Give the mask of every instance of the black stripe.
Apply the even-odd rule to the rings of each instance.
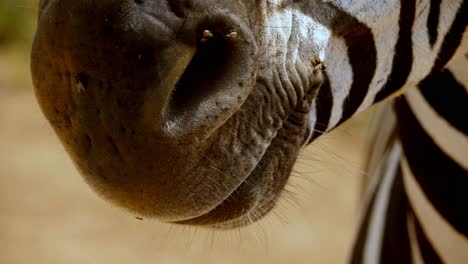
[[[377,67],[377,51],[373,34],[371,29],[366,25],[351,15],[345,12],[343,9],[328,2],[317,0],[315,1],[293,1],[296,8],[305,14],[317,20],[321,23],[331,28],[333,35],[343,39],[346,43],[349,60],[352,68],[353,78],[349,95],[343,106],[343,110],[342,117],[339,124],[345,121],[354,114],[362,103],[367,93]]]
[[[464,86],[457,81],[449,70],[446,69],[441,72],[437,72],[431,75],[421,82],[420,86],[420,90],[425,99],[435,111],[454,127],[466,135],[468,135],[468,114],[465,109],[468,105],[468,95]]]
[[[327,74],[325,74],[325,78],[323,83],[315,100],[316,104],[316,113],[317,115],[313,133],[309,143],[311,142],[324,133],[328,127],[331,115],[332,114],[333,98],[329,79]]]
[[[332,24],[332,29],[335,35],[342,37],[344,39],[348,49],[347,51],[353,74],[353,79],[350,91],[348,96],[344,103],[342,116],[337,126],[351,117],[357,110],[364,100],[366,96],[377,67],[377,51],[373,34],[370,28],[353,17],[347,14],[335,20]]]
[[[429,36],[429,42],[432,47],[433,47],[438,37],[438,28],[439,22],[440,10],[441,0],[431,0],[430,5],[430,10],[427,22],[427,28]]]
[[[461,43],[462,37],[468,23],[468,17],[467,12],[468,12],[467,8],[466,1],[463,1],[459,9],[456,17],[452,25],[450,30],[445,37],[440,51],[431,72],[433,73],[442,70],[454,55],[456,50]]]
[[[402,172],[400,167],[398,167],[390,194],[390,198],[386,213],[384,234],[382,240],[382,249],[379,263],[383,264],[387,263],[391,264],[398,263],[411,263],[411,255],[408,229],[407,228],[407,213],[409,208],[407,199],[404,190]]]
[[[441,215],[459,232],[465,236],[468,236],[468,194],[467,190],[468,182],[468,173],[444,153],[425,132],[412,112],[405,98],[401,98],[396,101],[395,105],[399,123],[399,132],[404,151],[406,156],[411,170],[428,199]]]
[[[412,30],[414,24],[416,8],[416,0],[401,0],[399,23],[399,36],[395,48],[395,53],[391,73],[385,86],[377,94],[373,102],[376,103],[388,97],[402,87],[406,82],[411,71],[413,63]]]
[[[442,263],[442,261],[439,256],[437,252],[435,251],[422,228],[420,223],[416,216],[413,213],[414,224],[417,241],[420,251],[422,257],[425,263],[437,264]]]

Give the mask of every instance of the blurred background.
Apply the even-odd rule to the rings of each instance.
[[[313,263],[344,263],[353,235],[358,213],[359,197],[359,187],[367,127],[368,114],[361,115],[309,147],[300,158],[281,201],[275,211],[254,226],[232,231],[217,231],[168,225],[145,219],[141,221],[101,200],[82,181],[40,111],[34,97],[29,70],[29,55],[36,22],[37,0],[0,0],[0,264],[45,263],[164,263],[171,264],[194,263],[282,263],[286,264]]]

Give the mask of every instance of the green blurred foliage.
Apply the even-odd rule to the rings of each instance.
[[[19,45],[30,45],[33,35],[36,23],[37,9],[37,4],[38,0],[0,0],[0,46]]]
[[[23,91],[32,87],[29,67],[30,61],[30,51],[36,25],[37,17],[37,8],[39,0],[0,0],[0,97],[10,92]]]

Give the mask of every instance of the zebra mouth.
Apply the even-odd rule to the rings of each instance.
[[[290,173],[303,144],[302,142],[304,137],[308,131],[307,127],[309,109],[304,109],[305,104],[310,104],[310,100],[314,99],[318,89],[312,89],[291,115],[284,121],[282,126],[251,173],[247,177],[230,195],[214,208],[205,214],[186,220],[172,222],[178,224],[204,226],[221,229],[230,229],[248,225],[261,219],[271,211],[274,207],[288,181]],[[278,162],[281,156],[281,169],[270,165]],[[286,152],[282,152],[281,148],[286,144],[290,150]]]
[[[315,99],[323,82],[322,67],[327,67],[322,65],[318,60],[314,72],[314,83],[306,93],[302,100],[299,101],[294,110],[283,122],[281,127],[250,174],[246,178],[231,194],[218,205],[203,215],[181,221],[175,221],[172,223],[181,224],[207,226],[222,229],[230,229],[245,226],[261,219],[274,208],[289,178],[290,173],[303,146],[306,142],[310,132],[308,127],[309,123],[309,114],[311,110],[312,103]],[[270,166],[279,160],[280,156],[282,164],[281,170]],[[285,142],[288,147],[288,152],[282,152],[281,148],[284,148]]]
[[[181,221],[176,221],[172,223],[179,224],[188,225],[207,226],[222,229],[230,229],[247,225],[260,219],[270,211],[275,204],[273,199],[269,203],[262,206],[260,201],[265,194],[264,192],[269,191],[262,186],[255,185],[252,181],[259,180],[255,178],[265,178],[260,171],[257,171],[258,165],[250,175],[242,182],[240,186],[233,191],[226,199],[222,200],[220,204],[208,212],[200,216]],[[271,151],[269,146],[266,152]],[[274,196],[279,196],[279,191],[278,193]],[[254,192],[256,189],[261,191]],[[264,159],[263,157],[259,163]]]

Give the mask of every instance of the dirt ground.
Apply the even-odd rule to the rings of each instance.
[[[104,202],[87,187],[78,174],[41,113],[34,98],[28,75],[24,75],[25,88],[18,89],[0,72],[0,264],[113,263],[159,263],[163,264],[202,263],[268,263],[272,264],[327,263],[344,263],[353,236],[358,204],[358,181],[363,158],[364,140],[366,133],[366,118],[360,118],[320,140],[306,150],[299,160],[287,190],[277,209],[261,222],[252,227],[226,232],[168,225],[147,219],[140,221],[133,216]],[[0,58],[0,68],[4,74],[10,66]]]

